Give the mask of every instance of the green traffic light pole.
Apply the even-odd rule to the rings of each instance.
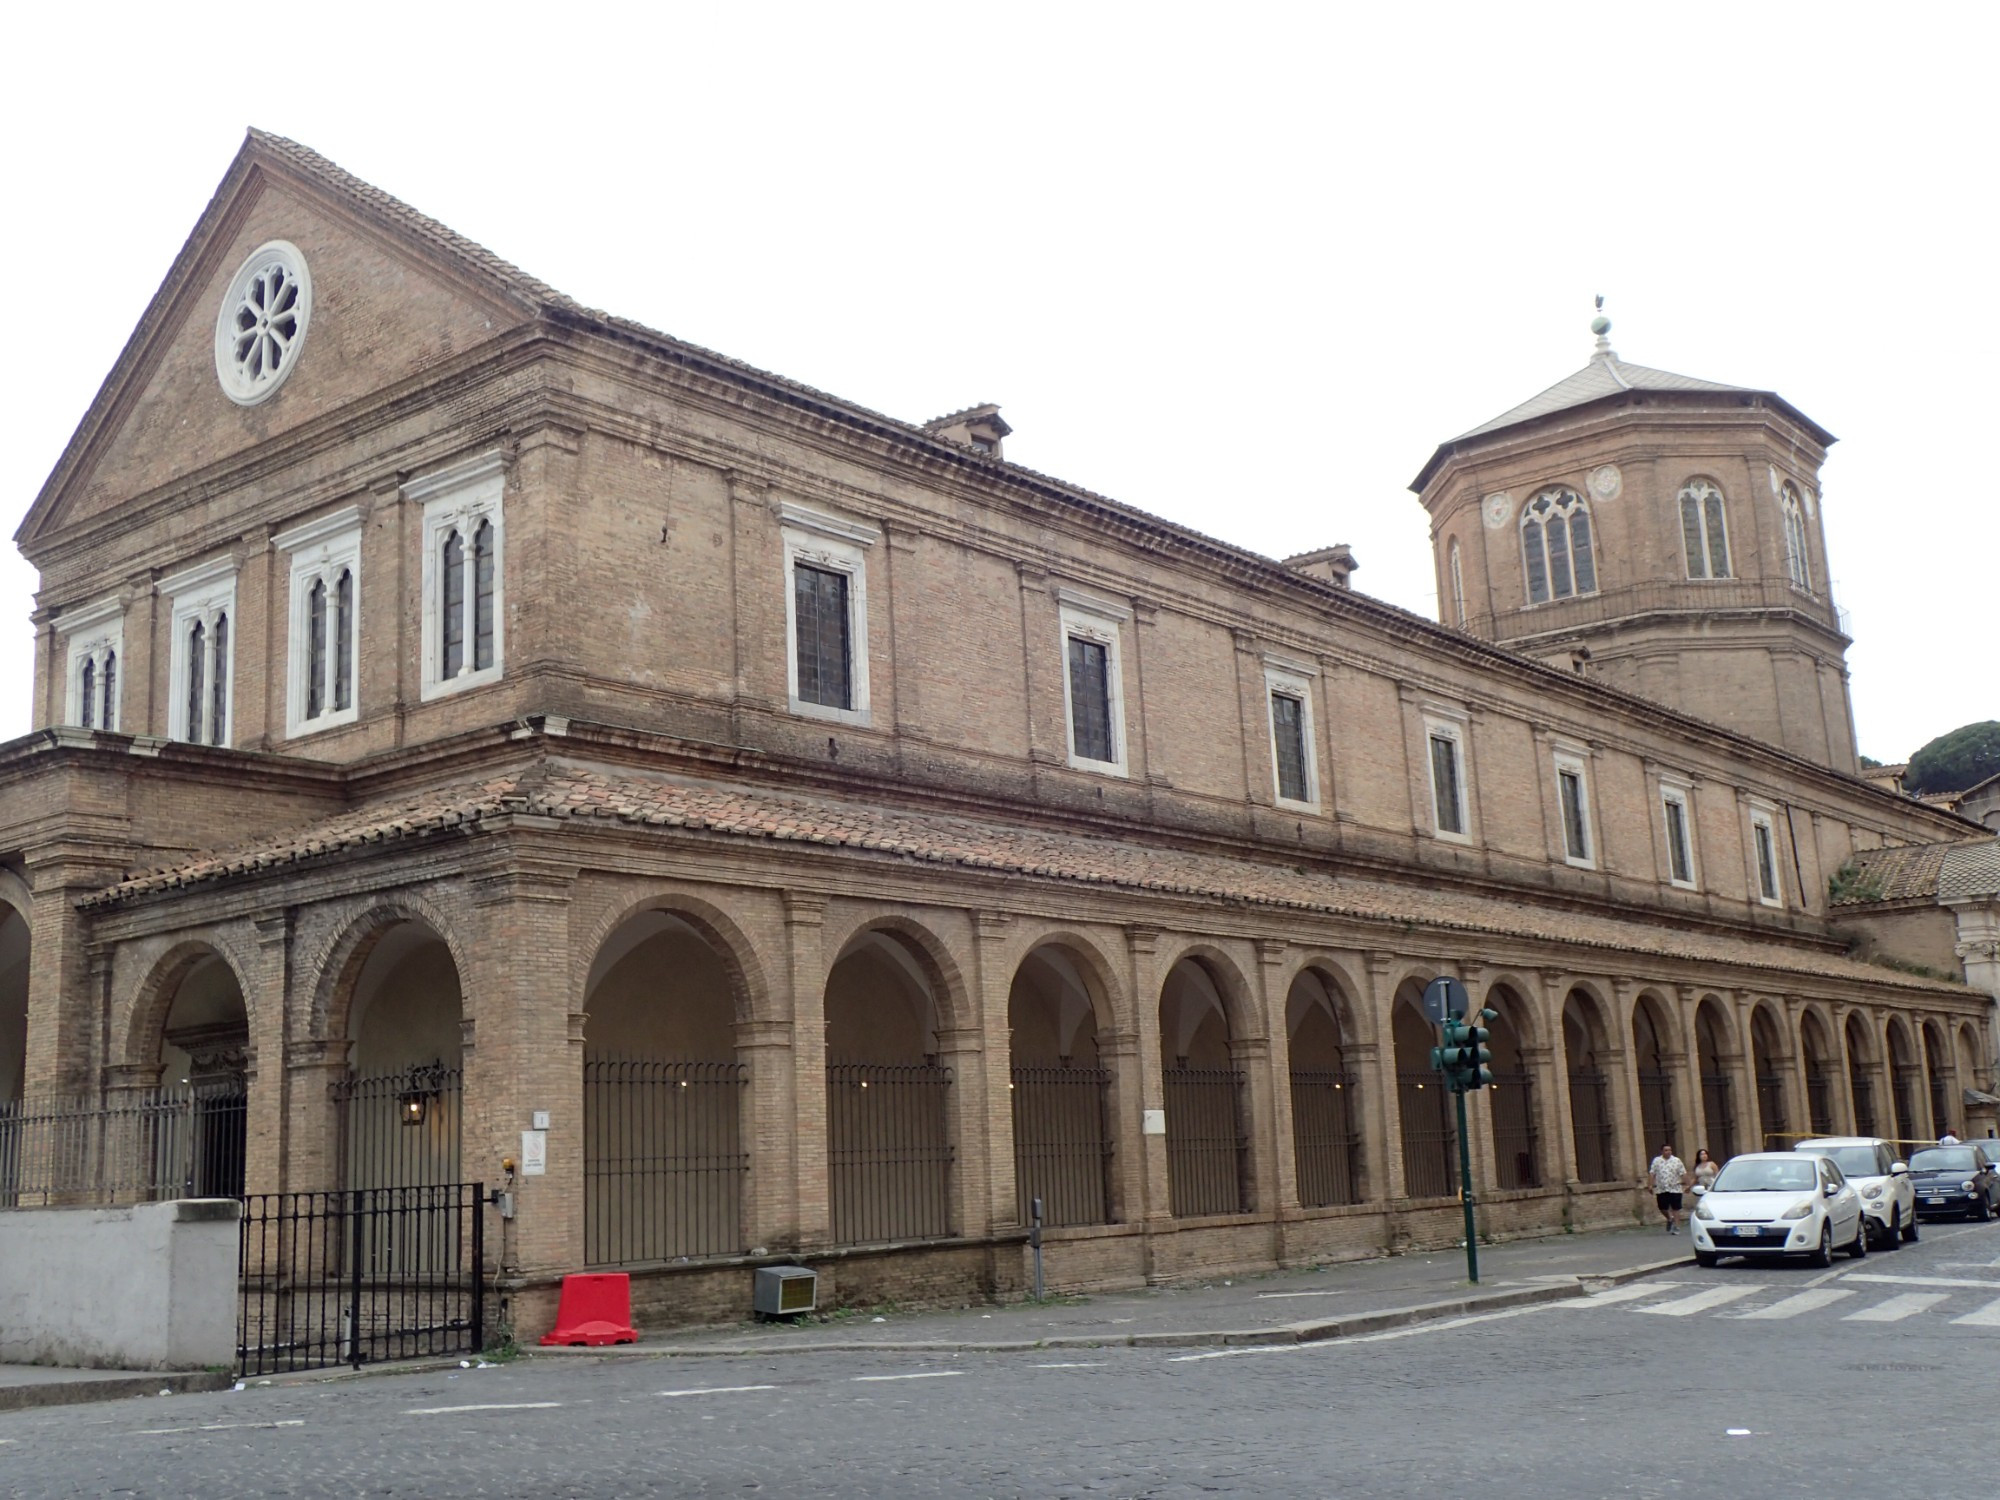
[[[1456,1102],[1460,1183],[1468,1274],[1469,1281],[1475,1285],[1479,1282],[1474,1195],[1471,1178],[1466,1106],[1466,1091],[1454,1081],[1452,1088]]]

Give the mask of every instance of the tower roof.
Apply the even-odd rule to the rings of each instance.
[[[1611,348],[1607,336],[1611,323],[1600,315],[1591,326],[1597,337],[1595,350],[1587,365],[1522,403],[1440,445],[1409,488],[1421,493],[1448,457],[1469,443],[1559,414],[1574,411],[1633,392],[1724,395],[1742,398],[1741,404],[1769,404],[1802,425],[1820,444],[1831,445],[1836,438],[1774,392],[1712,381],[1626,362]]]

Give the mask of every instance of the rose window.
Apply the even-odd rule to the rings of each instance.
[[[216,330],[215,357],[218,377],[226,394],[240,405],[256,404],[273,394],[297,361],[311,315],[311,284],[301,252],[286,242],[272,242],[255,251],[237,272],[224,299]]]

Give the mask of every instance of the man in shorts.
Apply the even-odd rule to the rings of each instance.
[[[1649,1163],[1649,1176],[1657,1205],[1663,1216],[1668,1235],[1678,1234],[1678,1225],[1683,1203],[1683,1193],[1689,1176],[1686,1163],[1675,1155],[1673,1146],[1669,1143],[1661,1146],[1659,1154]]]

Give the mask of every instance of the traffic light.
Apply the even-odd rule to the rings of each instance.
[[[1441,1024],[1441,1045],[1431,1049],[1431,1067],[1441,1074],[1447,1087],[1454,1092],[1465,1092],[1484,1088],[1492,1083],[1490,1040],[1490,1030],[1478,1023],[1496,1018],[1497,1012],[1487,1009],[1475,1013],[1470,1020],[1447,1018]]]

